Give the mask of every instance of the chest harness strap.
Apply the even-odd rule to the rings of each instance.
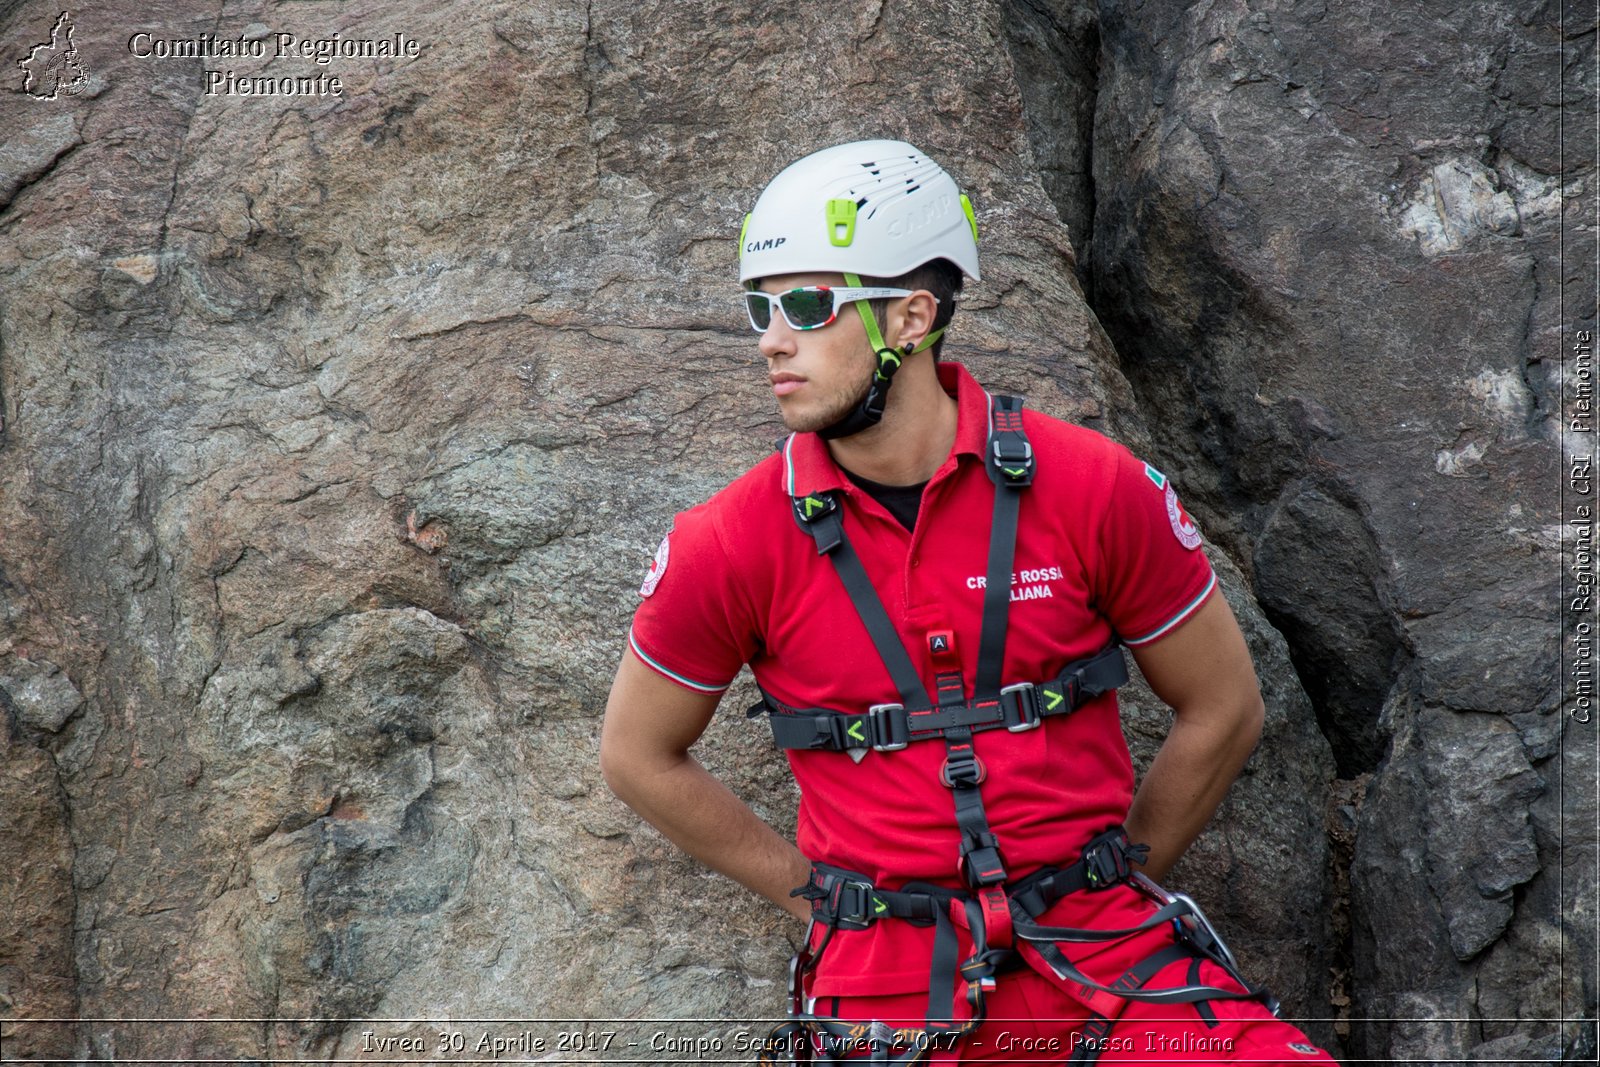
[[[1044,716],[1063,715],[1127,681],[1126,665],[1117,644],[1071,665],[1047,683],[1001,686],[1011,579],[1021,494],[1033,481],[1034,455],[1023,429],[1021,398],[993,396],[985,465],[995,488],[975,686],[968,700],[958,660],[935,654],[935,695],[930,698],[844,529],[842,506],[833,491],[792,498],[797,523],[830,558],[895,687],[899,702],[874,706],[863,716],[822,709],[793,709],[767,697],[748,714],[767,713],[778,747],[848,751],[859,760],[868,749],[891,753],[914,741],[943,739],[947,752],[940,779],[951,791],[961,840],[958,864],[968,891],[918,885],[882,890],[861,875],[817,863],[807,884],[793,892],[812,901],[813,921],[828,928],[814,951],[804,946],[790,964],[791,1019],[773,1031],[760,1058],[763,1064],[836,1063],[869,1051],[868,1062],[908,1066],[923,1063],[933,1051],[954,1044],[984,1021],[984,994],[995,987],[995,975],[1028,953],[1074,987],[1092,1012],[1084,1034],[1103,1038],[1129,999],[1172,1004],[1247,998],[1274,1001],[1238,976],[1231,955],[1190,898],[1166,894],[1130,867],[1144,858],[1145,847],[1131,844],[1119,826],[1093,839],[1075,864],[1011,881],[985,812],[980,787],[987,773],[973,746],[974,733],[1003,726],[1014,732],[1036,728]],[[808,1011],[803,982],[837,929],[863,929],[887,917],[935,927],[927,1016],[922,1030],[835,1019]],[[1036,918],[1071,891],[1104,889],[1128,881],[1156,898],[1160,908],[1135,927],[1113,931],[1040,926]],[[1087,977],[1068,960],[1056,943],[1106,942],[1132,936],[1171,922],[1184,949],[1165,949],[1106,986]],[[1198,955],[1219,962],[1247,991],[1197,984],[1151,991],[1142,987],[1166,962]],[[959,959],[957,925],[968,930],[975,951],[963,962]],[[1081,1044],[1073,1063],[1092,1063],[1104,1041]],[[967,1018],[956,1020],[957,985],[964,985]]]

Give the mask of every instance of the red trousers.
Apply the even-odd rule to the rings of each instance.
[[[1171,1065],[1237,1063],[1260,1065],[1328,1065],[1337,1063],[1293,1025],[1274,1017],[1260,1001],[1217,999],[1195,1004],[1154,1004],[1131,999],[1123,1002],[1114,1024],[1100,1040],[1099,1065]],[[1086,1039],[1083,1025],[1090,1018],[1088,1007],[1071,992],[1072,984],[1056,975],[1040,973],[1044,963],[1037,961],[998,976],[995,989],[985,996],[985,1022],[950,1050],[933,1053],[930,1064],[973,1063],[1064,1064]],[[895,1027],[922,1028],[929,1003],[923,992],[866,997],[818,998],[815,1012],[849,1020],[878,1020]],[[1133,940],[1111,954],[1117,975],[1083,962],[1097,982],[1112,984],[1125,966],[1171,942],[1165,931],[1155,930]],[[1192,960],[1178,960],[1161,969],[1143,988],[1154,990],[1192,984]],[[1198,979],[1201,984],[1243,991],[1224,969],[1207,960],[1199,964]]]

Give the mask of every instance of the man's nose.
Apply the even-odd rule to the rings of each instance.
[[[796,332],[775,309],[768,327],[760,336],[759,349],[763,356],[770,359],[793,355],[796,350]]]

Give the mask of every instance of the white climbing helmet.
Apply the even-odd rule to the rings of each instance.
[[[871,140],[842,144],[805,156],[779,173],[763,191],[745,222],[740,236],[740,282],[783,274],[829,272],[893,279],[938,257],[949,260],[974,280],[979,280],[975,217],[970,202],[947,173],[915,147],[903,141]]]

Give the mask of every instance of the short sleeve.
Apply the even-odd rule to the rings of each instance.
[[[1100,532],[1099,552],[1104,565],[1096,581],[1096,603],[1125,645],[1137,646],[1153,642],[1178,626],[1202,605],[1215,588],[1216,578],[1201,546],[1202,536],[1183,507],[1169,478],[1118,445],[1115,449],[1117,469]]]
[[[662,540],[639,591],[643,601],[636,611],[629,637],[631,648],[643,663],[674,682],[697,692],[721,693],[756,650],[756,639],[745,593],[715,527],[714,517],[706,505],[676,516],[673,528]]]

